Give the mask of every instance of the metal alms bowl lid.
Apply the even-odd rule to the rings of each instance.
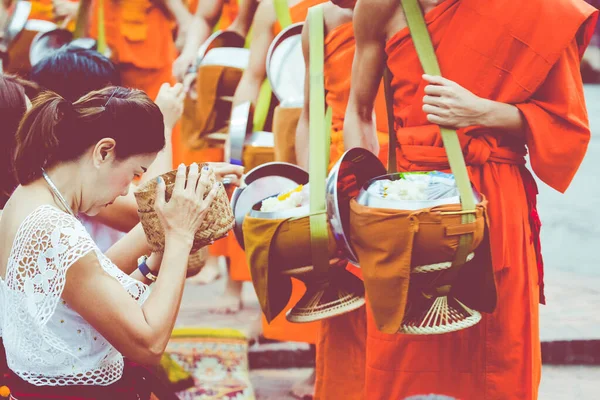
[[[37,34],[32,43],[30,48],[29,57],[31,65],[34,66],[47,56],[73,40],[73,34],[69,31],[65,29],[54,29],[45,32],[41,32]]]
[[[25,27],[29,18],[32,6],[31,1],[14,1],[9,7],[3,18],[0,18],[0,29],[2,31],[0,47],[3,51],[7,50],[11,43],[21,32]]]
[[[289,26],[280,32],[272,42],[267,55],[266,68],[268,79],[274,93],[280,103],[302,103],[304,95],[305,64],[302,49],[302,41],[301,37],[302,29],[304,23],[300,22]]]
[[[350,242],[350,200],[358,195],[365,182],[387,173],[385,166],[374,154],[363,148],[354,148],[345,152],[332,169],[327,179],[326,191],[327,211],[329,222],[338,247],[352,263],[358,264],[358,260]]]
[[[229,127],[229,139],[225,149],[225,159],[232,164],[238,165],[242,165],[242,159],[244,147],[246,143],[247,138],[251,132],[252,128],[252,123],[253,111],[251,102],[247,101],[236,106],[232,109]]]
[[[200,47],[197,54],[197,65],[200,65],[203,59],[210,50],[217,48],[243,48],[245,44],[245,38],[233,31],[225,31],[219,30],[210,35],[209,37]]]
[[[295,188],[299,185],[303,185],[307,184],[309,178],[308,173],[299,167],[292,164],[280,162],[271,162],[259,166],[250,171],[245,175],[243,185],[234,190],[231,200],[235,221],[234,233],[238,242],[243,249],[244,243],[242,227],[245,217],[251,212],[255,205],[267,198]]]

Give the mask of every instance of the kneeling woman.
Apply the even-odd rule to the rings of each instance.
[[[8,385],[14,398],[91,398],[148,399],[151,395],[140,368],[124,366],[124,357],[136,364],[151,365],[158,363],[170,337],[181,301],[188,259],[195,233],[203,221],[217,190],[217,184],[211,187],[209,181],[210,170],[199,171],[195,164],[190,168],[186,183],[186,168],[179,168],[173,194],[169,202],[165,202],[165,183],[160,179],[155,207],[165,231],[165,252],[148,257],[147,266],[158,277],[151,290],[142,273],[117,266],[99,250],[76,217],[79,213],[95,215],[119,196],[126,194],[133,179],[145,171],[165,144],[163,117],[157,106],[141,91],[113,87],[91,93],[72,103],[51,92],[40,95],[24,117],[17,133],[14,166],[20,184],[6,204],[0,224],[0,332],[3,338],[10,372]]]

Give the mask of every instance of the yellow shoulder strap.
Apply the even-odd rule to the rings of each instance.
[[[291,14],[287,0],[274,0],[274,6],[277,19],[282,29],[284,29],[292,24]]]
[[[326,273],[329,267],[328,241],[328,222],[326,210],[326,179],[329,151],[327,144],[327,139],[330,135],[330,127],[326,126],[325,109],[324,72],[324,35],[323,10],[321,6],[314,6],[309,9],[308,13],[309,43],[309,54],[310,58],[308,67],[310,79],[309,126],[309,173],[310,195],[310,219],[311,249],[313,266],[316,273]]]

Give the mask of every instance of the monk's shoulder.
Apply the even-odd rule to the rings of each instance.
[[[353,14],[353,10],[338,7],[331,2],[327,2],[322,5],[323,9],[323,14],[325,27],[325,31],[328,32],[342,25],[352,22]]]

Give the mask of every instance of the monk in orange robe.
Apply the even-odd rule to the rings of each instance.
[[[171,15],[175,17],[177,23],[183,25],[190,14],[180,0],[167,0],[161,1],[139,0],[118,1],[104,0],[104,22],[107,44],[112,52],[112,59],[119,67],[123,86],[140,89],[146,92],[150,98],[155,98],[161,85],[166,82],[173,83],[172,66],[176,53],[173,37],[173,23]],[[98,35],[98,16],[99,0],[95,0],[92,9],[90,24],[90,35],[96,39]]]
[[[259,0],[212,0],[210,1],[201,1],[195,8],[193,17],[188,25],[185,35],[185,43],[180,54],[173,64],[173,73],[181,81],[196,60],[198,49],[208,38],[217,25],[219,30],[226,30],[235,32],[244,38],[248,34]]]
[[[596,10],[581,0],[564,0],[549,4],[542,0],[515,2],[511,0],[420,0],[444,78],[424,76],[398,0],[359,1],[355,10],[356,57],[353,64],[351,94],[344,126],[346,148],[361,146],[377,151],[376,136],[370,118],[386,55],[392,79],[394,117],[399,147],[397,153],[399,171],[449,170],[448,163],[440,136],[440,125],[457,129],[473,186],[487,197],[493,265],[498,293],[497,309],[474,327],[454,333],[428,336],[391,335],[378,332],[368,309],[365,398],[376,400],[401,399],[411,395],[434,393],[465,399],[537,399],[541,370],[538,303],[544,301],[542,263],[539,244],[539,220],[535,209],[537,189],[523,157],[528,149],[533,170],[542,181],[562,193],[567,189],[585,154],[590,135],[579,65],[598,17]]]
[[[346,400],[360,400],[364,398],[366,340],[366,322],[365,307],[333,318],[322,320],[317,341],[315,399],[329,399],[342,398]],[[330,158],[329,168],[333,167],[344,152],[343,126],[347,103],[350,94],[351,68],[355,52],[354,30],[352,22],[355,0],[333,0],[323,5],[324,27],[324,81],[326,93],[326,104],[332,111]],[[300,166],[307,170],[309,158],[309,102],[310,94],[308,25],[304,25],[302,41],[306,67],[305,86],[305,101],[296,132],[296,157]],[[379,141],[386,144],[388,133],[384,95],[382,85],[375,101],[376,126]],[[346,267],[354,274],[361,278],[360,269],[350,264]],[[340,365],[352,366],[340,374]]]

